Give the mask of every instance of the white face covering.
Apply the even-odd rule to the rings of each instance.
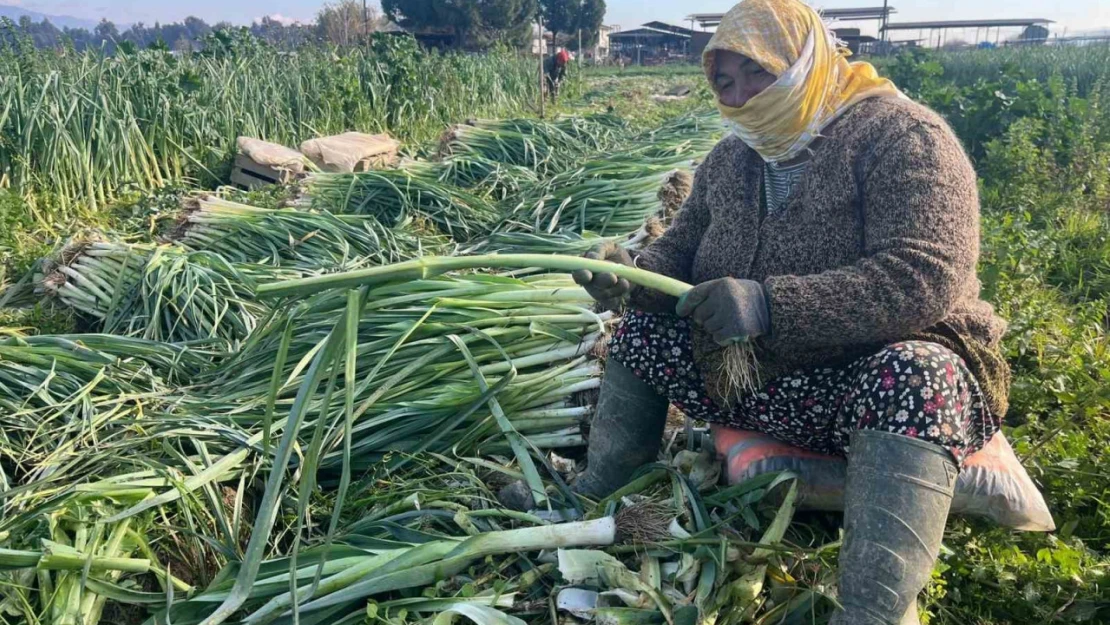
[[[748,57],[778,77],[773,84],[740,107],[730,107],[718,102],[718,107],[733,133],[769,162],[778,163],[794,159],[806,150],[828,124],[861,99],[883,95],[898,95],[898,90],[866,63],[847,63],[846,54],[815,10],[797,0],[743,0],[726,14],[703,55],[703,66],[708,80],[713,81],[717,52],[726,51]]]
[[[719,105],[726,127],[743,142],[761,155],[767,162],[783,162],[793,160],[818,136],[822,126],[820,118],[816,117],[799,133],[790,127],[792,120],[788,116],[775,114],[777,110],[784,113],[803,109],[808,92],[806,79],[814,68],[814,35],[811,31],[799,59],[769,87],[738,109]],[[749,113],[759,114],[759,110],[772,119],[755,127],[746,125],[743,120],[749,117]],[[837,84],[834,79],[830,84]]]

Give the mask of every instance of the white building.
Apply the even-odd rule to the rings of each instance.
[[[619,25],[602,25],[599,30],[598,39],[593,51],[593,59],[600,60],[607,58],[610,53],[610,34],[621,30]]]

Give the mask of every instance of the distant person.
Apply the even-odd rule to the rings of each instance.
[[[559,88],[566,75],[567,68],[570,58],[569,53],[565,50],[559,50],[555,55],[545,60],[544,68],[545,70],[545,81],[549,96],[553,102],[557,100]]]
[[[999,346],[1006,324],[981,297],[976,271],[980,236],[976,174],[958,139],[940,115],[905,97],[867,63],[850,63],[817,12],[799,0],[745,0],[727,12],[703,55],[703,67],[730,132],[698,167],[691,194],[667,232],[641,251],[631,253],[614,244],[602,244],[586,256],[639,267],[697,285],[677,301],[608,273],[575,272],[575,280],[607,308],[628,308],[611,341],[596,414],[590,427],[587,471],[573,486],[577,492],[600,498],[623,486],[638,467],[657,459],[670,403],[695,419],[763,433],[799,448],[846,456],[845,537],[840,553],[838,625],[918,623],[916,597],[931,577],[961,465],[997,433],[1007,407],[1009,371]]]

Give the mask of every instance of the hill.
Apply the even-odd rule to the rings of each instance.
[[[22,17],[27,16],[37,23],[45,19],[50,21],[52,24],[60,29],[69,28],[80,28],[90,30],[90,31],[96,27],[98,21],[61,15],[50,15],[13,6],[0,6],[0,18],[6,17],[18,22]]]

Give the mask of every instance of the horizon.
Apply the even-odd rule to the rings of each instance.
[[[223,3],[212,0],[196,0],[186,12],[174,7],[133,0],[101,0],[95,4],[70,0],[0,0],[0,6],[39,13],[49,17],[68,18],[95,23],[105,18],[118,25],[128,26],[140,22],[147,24],[181,22],[187,17],[194,16],[212,24],[224,21],[244,25],[269,17],[285,23],[311,22],[323,2],[312,0],[251,0],[234,3]],[[1110,3],[1099,0],[1083,0],[1059,4],[1041,0],[990,0],[971,4],[958,0],[919,0],[912,2],[892,0],[890,4],[895,10],[890,22],[902,22],[997,19],[1001,16],[1017,18],[1042,18],[1054,21],[1049,30],[1053,35],[1110,30]],[[736,3],[732,0],[702,0],[692,8],[677,11],[671,3],[660,0],[637,2],[630,0],[608,0],[605,24],[630,29],[649,21],[661,21],[687,27],[691,24],[685,17],[691,13],[725,12]],[[845,8],[879,6],[879,0],[843,0],[809,3],[818,8]],[[838,25],[860,28],[866,34],[877,34],[878,22],[839,21]],[[371,1],[370,6],[378,8],[379,2]]]

